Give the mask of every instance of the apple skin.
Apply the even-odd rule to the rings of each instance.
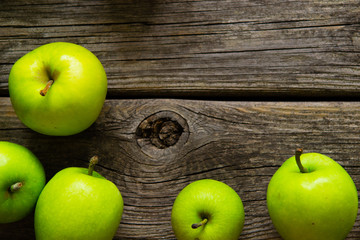
[[[192,240],[196,239],[203,240],[237,240],[241,234],[244,223],[244,208],[240,197],[231,187],[226,184],[216,180],[210,179],[203,179],[191,183],[184,188],[178,195],[173,205],[171,217],[171,221],[174,233],[178,240]],[[207,223],[203,226],[193,229],[192,224],[200,222],[204,218],[208,218]]]
[[[36,202],[44,186],[46,181],[44,169],[41,163],[35,155],[28,149],[23,146],[13,143],[4,141],[0,141],[0,223],[8,223],[17,221],[22,219],[28,215],[34,210]],[[9,190],[10,186],[18,182],[22,182],[22,186],[18,191],[12,192]]]
[[[35,210],[35,218],[34,222],[36,239],[39,240],[75,239],[98,240],[111,240],[115,234],[117,230],[121,220],[123,209],[123,200],[119,190],[114,183],[106,179],[98,173],[94,171],[91,176],[87,174],[88,169],[75,167],[71,167],[62,170],[56,174],[46,185],[40,195]]]
[[[78,133],[86,129],[94,123],[100,113],[106,97],[107,89],[107,79],[105,71],[101,63],[95,55],[85,48],[77,44],[62,42],[55,42],[40,46],[22,57],[14,64],[10,72],[8,84],[10,97],[15,112],[21,121],[28,127],[35,131],[46,135],[61,136],[66,136]],[[41,96],[40,92],[46,85],[50,79],[55,80],[45,96]]]
[[[273,223],[279,234],[286,240],[336,240],[345,239],[348,234],[351,230],[357,217],[358,203],[358,196],[356,187],[353,181],[347,172],[336,162],[327,156],[317,153],[306,153],[301,156],[301,161],[303,166],[308,169],[309,173],[301,173],[298,167],[294,156],[285,161],[273,176],[268,186],[267,193],[267,204],[269,213]]]

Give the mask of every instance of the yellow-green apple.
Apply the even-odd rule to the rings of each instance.
[[[356,187],[351,177],[342,166],[327,156],[317,153],[307,153],[302,155],[302,149],[297,149],[295,155],[284,162],[272,177],[267,190],[267,204],[269,213],[273,223],[279,234],[286,240],[336,240],[345,239],[348,234],[351,230],[357,217],[358,205],[358,196]]]
[[[31,213],[35,206],[37,200],[45,184],[45,174],[43,166],[36,156],[27,148],[18,144],[5,141],[0,141],[0,223],[8,223],[20,220]]]
[[[242,232],[244,221],[244,209],[241,198],[231,187],[224,183],[213,179],[203,179],[191,183],[184,188],[178,195],[173,205],[171,217],[172,227],[175,235],[178,240],[192,240],[196,239],[203,240],[237,240]]]
[[[54,42],[39,47],[21,57],[13,66],[10,72],[8,84],[10,97],[15,112],[21,121],[27,126],[37,132],[48,135],[61,136],[73,135],[86,129],[94,123],[100,113],[106,97],[107,89],[107,79],[105,71],[101,63],[95,55],[85,48],[77,44],[62,42]]]
[[[92,169],[99,159],[95,156],[90,161],[89,168],[72,167],[66,168],[58,172],[45,186],[39,197],[35,210],[35,218],[34,222],[36,239],[41,240],[76,239],[77,240],[111,240],[115,234],[117,230],[121,220],[123,209],[123,200],[120,192],[116,185]]]

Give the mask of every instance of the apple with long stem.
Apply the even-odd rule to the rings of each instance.
[[[276,229],[284,240],[336,240],[345,239],[352,228],[356,219],[358,210],[358,196],[356,187],[349,174],[345,171],[343,167],[327,156],[317,153],[310,153],[302,154],[302,149],[297,149],[295,155],[284,162],[272,177],[267,190],[267,203],[269,214]]]
[[[116,185],[93,170],[98,161],[98,157],[96,156],[90,159],[89,168],[70,167],[62,170],[56,174],[46,185],[41,193],[35,208],[35,231],[36,239],[40,240],[44,239],[49,240],[67,239],[88,240],[111,240],[115,234],[117,230],[121,220],[123,209],[123,200],[120,192]]]
[[[54,42],[39,47],[23,56],[13,65],[9,76],[8,85],[11,102],[16,113],[20,120],[27,126],[37,132],[48,135],[61,136],[73,135],[86,129],[94,123],[100,113],[105,100],[107,89],[107,79],[105,71],[99,59],[91,52],[85,48],[77,44],[62,42]]]
[[[178,195],[173,205],[171,217],[172,227],[175,235],[178,240],[192,240],[196,239],[207,240],[234,240],[238,239],[242,231],[244,224],[244,208],[240,197],[231,187],[224,183],[213,179],[203,179],[191,183],[184,188]]]
[[[30,214],[34,208],[37,200],[45,184],[45,174],[43,166],[36,156],[28,149],[21,145],[5,141],[0,141],[0,223],[8,223],[20,220]]]

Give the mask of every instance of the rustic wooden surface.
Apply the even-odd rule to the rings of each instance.
[[[109,97],[115,98],[130,97],[136,98],[151,97],[195,97],[212,98],[225,97],[229,98],[290,97],[325,97],[332,98],[340,96],[357,97],[360,89],[359,74],[360,28],[360,0],[334,1],[234,0],[209,1],[187,0],[145,1],[137,0],[94,0],[90,1],[54,0],[1,0],[0,6],[0,89],[2,94],[6,94],[8,73],[13,63],[25,53],[43,44],[56,41],[66,41],[81,44],[95,53],[103,63],[109,78]]]
[[[331,157],[340,163],[351,175],[358,187],[360,183],[359,138],[360,126],[360,103],[356,102],[309,103],[299,102],[279,102],[275,103],[257,102],[235,102],[176,100],[108,100],[98,121],[88,130],[75,136],[58,138],[43,136],[24,127],[17,119],[7,98],[0,98],[2,108],[0,126],[2,130],[0,140],[7,140],[19,143],[31,149],[43,163],[49,178],[59,170],[68,166],[81,166],[86,167],[88,159],[94,154],[98,154],[101,160],[97,170],[116,183],[123,195],[125,205],[123,218],[116,239],[174,239],[170,222],[172,204],[179,191],[189,183],[198,179],[211,178],[226,182],[238,192],[244,203],[246,218],[244,230],[240,239],[278,239],[278,235],[272,226],[266,207],[266,188],[271,177],[279,166],[294,153],[295,147],[302,146],[308,152],[320,152]],[[160,112],[176,113],[186,120],[189,129],[184,134],[186,140],[179,139],[178,143],[169,148],[159,149],[150,144],[148,148],[141,148],[138,142],[137,129],[141,122],[149,116]],[[1,236],[15,237],[33,234],[32,217],[25,222],[0,226]],[[360,235],[360,223],[359,218],[348,239],[358,239]]]
[[[88,159],[97,153],[101,161],[97,170],[118,185],[124,199],[124,214],[115,239],[174,239],[170,221],[171,207],[179,191],[189,183],[198,179],[211,178],[225,182],[235,189],[243,200],[245,208],[245,226],[240,239],[280,239],[269,218],[266,206],[266,187],[271,177],[284,160],[292,156],[296,147],[303,147],[306,152],[316,151],[329,156],[343,165],[355,182],[359,192],[360,186],[360,7],[360,0],[338,1],[222,0],[217,1],[177,0],[156,1],[124,0],[82,1],[60,0],[1,0],[0,5],[0,140],[11,141],[24,145],[34,152],[44,165],[48,180],[61,169],[71,166],[86,167]],[[8,97],[7,80],[11,67],[17,59],[38,46],[55,41],[66,41],[83,45],[96,54],[103,64],[109,79],[108,98],[97,122],[83,133],[69,137],[50,137],[30,131],[17,119]],[[17,223],[0,225],[0,239],[34,239],[33,215]],[[179,138],[172,136],[165,141],[167,131],[152,133],[147,127],[158,118],[178,123],[181,134]],[[360,239],[360,217],[347,239]]]

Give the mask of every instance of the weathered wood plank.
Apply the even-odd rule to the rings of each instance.
[[[185,0],[163,1],[78,1],[62,0],[54,1],[2,0],[0,6],[0,95],[7,96],[7,78],[12,65],[15,61],[27,52],[43,44],[56,41],[66,41],[81,44],[95,53],[103,63],[109,79],[109,98],[130,97],[136,98],[149,97],[180,97],[201,98],[232,97],[241,98],[268,97],[282,98],[289,97],[311,98],[322,97],[358,98],[360,89],[360,68],[359,64],[360,36],[360,0],[340,1],[247,1],[230,0],[222,1],[189,1]]]
[[[116,183],[123,195],[125,206],[123,218],[115,239],[174,239],[170,221],[172,204],[180,190],[192,181],[205,178],[212,178],[225,182],[236,190],[244,202],[246,217],[244,231],[239,239],[280,239],[273,227],[266,208],[266,188],[271,177],[284,160],[292,156],[296,147],[303,147],[306,152],[319,152],[329,156],[340,163],[351,175],[359,191],[360,188],[360,163],[359,159],[360,131],[360,102],[232,102],[155,99],[135,100],[107,100],[101,114],[96,123],[83,133],[69,137],[50,137],[38,134],[26,128],[17,120],[8,98],[0,98],[0,140],[12,141],[24,145],[34,152],[44,165],[48,179],[61,169],[71,166],[81,166],[86,167],[88,159],[94,154],[98,154],[101,160],[97,170],[109,179]],[[160,149],[151,144],[149,139],[138,128],[146,118],[149,124],[156,116],[176,121],[183,127],[183,131],[177,143],[169,147]],[[14,224],[0,225],[0,235],[6,239],[33,239],[32,215],[23,221]],[[359,216],[354,227],[347,239],[355,240],[360,238],[360,221]]]

